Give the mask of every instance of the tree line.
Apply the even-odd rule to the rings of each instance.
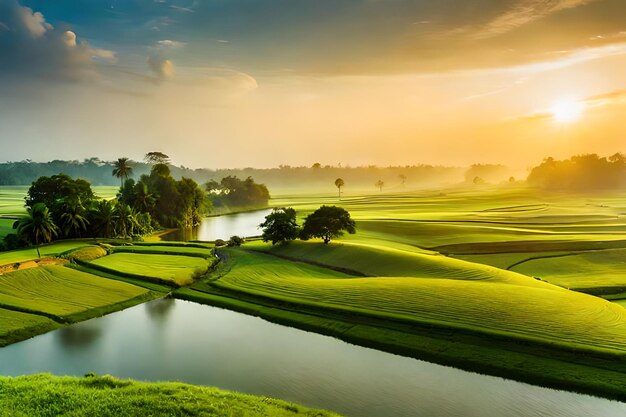
[[[214,200],[220,202],[225,201],[234,206],[252,203],[268,205],[269,192],[263,184],[257,184],[251,177],[244,180],[229,176],[221,181],[218,188],[213,184],[201,186],[192,179],[184,177],[177,181],[171,174],[168,155],[160,152],[149,152],[144,159],[151,167],[149,173],[141,174],[137,180],[131,178],[134,174],[134,164],[127,158],[119,158],[113,165],[108,174],[120,182],[120,188],[116,198],[109,200],[98,198],[94,193],[89,182],[83,179],[75,179],[64,173],[40,177],[31,184],[25,197],[26,215],[14,223],[15,232],[7,235],[0,246],[5,250],[50,242],[56,239],[85,238],[136,238],[162,228],[191,228],[199,225],[203,218],[211,208]]]

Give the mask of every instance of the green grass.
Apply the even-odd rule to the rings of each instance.
[[[213,257],[212,249],[207,247],[184,246],[162,245],[124,245],[120,246],[114,246],[111,248],[113,252],[118,253],[158,254],[189,256],[194,256],[206,258]]]
[[[49,266],[28,269],[14,272],[0,276],[0,305],[7,308],[48,315],[57,318],[66,319],[73,315],[91,310],[116,304],[148,294],[148,290],[125,283],[106,279],[72,269],[59,266]]]
[[[150,383],[116,379],[109,376],[94,376],[82,378],[68,377],[57,377],[47,374],[17,377],[0,377],[0,415],[39,417],[58,415],[69,416],[162,416],[258,417],[265,416],[285,417],[298,415],[311,417],[336,416],[334,413],[310,409],[278,400],[230,392],[208,387],[203,387],[171,382]]]
[[[22,340],[36,334],[43,333],[55,329],[61,326],[49,318],[38,315],[25,313],[8,309],[0,308],[0,347]]]
[[[239,250],[230,250],[232,266],[219,279],[211,284],[220,288],[302,305],[409,323],[433,325],[543,343],[567,349],[576,349],[592,352],[612,352],[618,355],[626,355],[626,310],[599,298],[570,291],[517,274],[505,271],[493,279],[476,279],[487,267],[480,266],[477,272],[467,269],[465,278],[459,275],[449,279],[435,271],[447,271],[447,266],[438,259],[431,265],[423,261],[421,270],[415,269],[412,276],[352,278],[327,276],[318,277],[319,271],[309,271],[307,266],[300,264],[295,268],[285,259],[283,269],[277,271],[276,260],[267,255]],[[359,257],[349,245],[332,247],[332,259],[337,259],[337,252],[344,248],[351,249],[345,259],[353,259],[353,265],[362,259],[369,262],[372,253],[367,250]],[[306,244],[292,246],[299,255],[308,247],[317,255],[318,248],[330,249],[322,245]]]
[[[78,241],[61,241],[46,245],[42,245],[39,249],[42,257],[56,256],[64,252],[83,247],[88,246],[89,242],[77,240]],[[5,252],[0,252],[0,265],[3,265],[22,262],[37,259],[38,257],[36,249],[37,248],[32,247],[28,248]]]
[[[612,288],[614,292],[624,292],[626,288],[626,249],[615,249],[611,250],[604,250],[533,259],[532,258],[513,267],[513,270],[524,274],[537,276],[549,282],[565,287],[585,291],[601,290],[608,291]]]
[[[135,277],[169,283],[179,286],[183,286],[192,283],[195,278],[207,272],[208,268],[212,265],[213,260],[209,261],[198,257],[174,255],[150,254],[122,253],[116,253],[97,259],[88,264],[105,268],[110,271],[115,272],[120,272],[124,274],[129,274]]]

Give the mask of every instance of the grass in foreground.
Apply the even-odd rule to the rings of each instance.
[[[72,269],[61,266],[48,266],[28,269],[14,272],[0,276],[0,305],[9,308],[27,312],[42,313],[56,318],[65,319],[72,315],[97,308],[113,305],[147,294],[149,290],[118,281],[106,279]]]
[[[321,417],[338,415],[330,412],[310,409],[278,400],[224,391],[214,388],[196,386],[179,383],[149,383],[118,379],[108,376],[97,376],[81,378],[69,377],[57,377],[47,374],[11,378],[0,376],[0,415],[39,417],[56,415],[71,416],[194,416],[229,417],[233,416],[252,417],[270,416],[277,417],[300,416]]]
[[[122,253],[115,253],[92,261],[88,264],[106,268],[114,273],[118,272],[131,275],[135,277],[143,277],[148,280],[155,280],[163,282],[169,282],[178,286],[190,285],[196,277],[207,272],[213,261],[208,261],[202,258],[189,256],[172,255],[152,254]]]

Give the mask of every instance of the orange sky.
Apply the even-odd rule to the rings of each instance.
[[[175,163],[193,167],[226,167],[328,164],[427,164],[465,165],[477,162],[504,163],[521,169],[533,165],[546,156],[560,157],[589,152],[608,154],[626,151],[626,2],[619,0],[508,0],[504,1],[472,0],[463,7],[445,0],[436,5],[423,2],[352,0],[341,6],[322,1],[330,9],[308,10],[306,4],[295,0],[273,25],[252,20],[242,2],[241,9],[209,10],[195,2],[172,2],[167,10],[121,10],[112,18],[96,8],[80,13],[34,1],[8,2],[0,18],[0,140],[4,145],[3,160],[80,159],[96,155],[105,160],[125,155],[139,160],[145,152],[158,149],[169,154]],[[198,18],[208,12],[226,15],[233,26],[200,25]],[[112,24],[124,31],[125,37],[112,35]],[[237,16],[249,24],[237,26]],[[255,9],[254,17],[269,11]]]

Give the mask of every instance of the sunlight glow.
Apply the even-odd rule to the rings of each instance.
[[[583,112],[584,108],[584,104],[580,101],[573,99],[561,99],[553,104],[551,108],[550,107],[550,112],[555,120],[559,122],[569,122],[577,120]]]

